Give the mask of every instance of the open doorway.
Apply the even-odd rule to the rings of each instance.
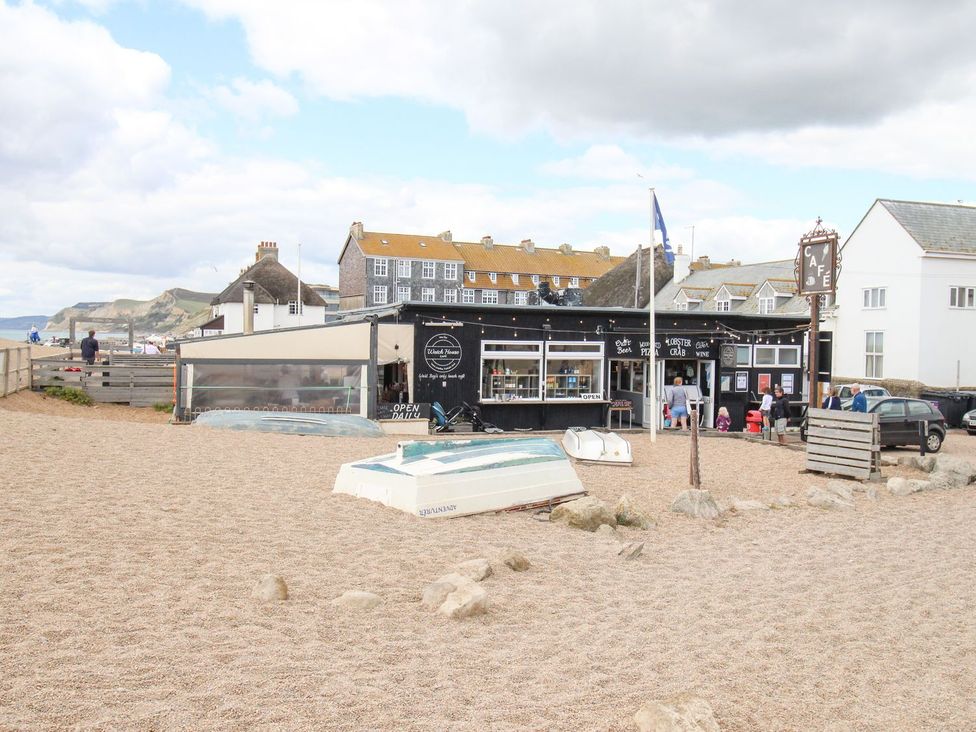
[[[408,387],[407,363],[398,361],[382,365],[378,387],[379,391],[379,401],[385,403],[409,403],[410,399]]]

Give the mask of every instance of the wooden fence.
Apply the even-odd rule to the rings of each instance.
[[[174,356],[112,356],[107,364],[87,365],[84,361],[64,358],[37,358],[32,361],[32,384],[34,389],[41,389],[48,386],[71,386],[82,389],[96,402],[127,403],[133,406],[151,406],[158,403],[172,404],[174,393]]]
[[[0,345],[0,397],[4,397],[10,394],[30,387],[31,379],[31,361],[30,346],[26,344],[20,345]]]
[[[843,475],[861,479],[880,477],[880,430],[878,415],[835,410],[811,409],[807,413],[807,470]]]

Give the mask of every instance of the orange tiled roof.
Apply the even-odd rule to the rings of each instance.
[[[479,271],[513,272],[525,275],[537,274],[542,275],[555,275],[563,277],[576,276],[594,278],[601,276],[624,261],[626,257],[611,257],[604,259],[594,252],[582,251],[575,251],[565,254],[558,248],[544,248],[536,246],[534,252],[530,254],[520,246],[495,244],[491,249],[487,249],[480,243],[468,243],[456,242],[456,247],[465,260],[465,269]]]
[[[446,242],[437,236],[430,236],[368,232],[364,232],[363,238],[355,240],[365,255],[370,256],[456,261],[461,262],[463,258],[451,242]]]

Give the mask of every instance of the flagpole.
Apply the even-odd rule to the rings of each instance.
[[[298,316],[298,325],[301,326],[302,302],[301,277],[301,242],[297,244],[298,251],[298,276],[297,295],[296,312]]]
[[[636,254],[636,261],[637,265],[636,268],[635,283],[634,304],[634,308],[639,308],[639,288],[640,284],[641,254],[642,245],[639,242]]]
[[[656,443],[657,429],[657,421],[660,415],[660,411],[657,405],[656,371],[655,326],[655,310],[654,306],[655,294],[655,256],[654,243],[656,196],[654,187],[650,187],[650,239],[649,262],[649,295],[648,312],[649,334],[649,372],[647,380],[649,387],[650,413],[650,439],[652,443]]]

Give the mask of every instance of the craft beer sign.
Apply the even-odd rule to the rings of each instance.
[[[835,292],[838,235],[834,232],[827,232],[822,229],[801,237],[798,258],[798,295],[829,294]]]

